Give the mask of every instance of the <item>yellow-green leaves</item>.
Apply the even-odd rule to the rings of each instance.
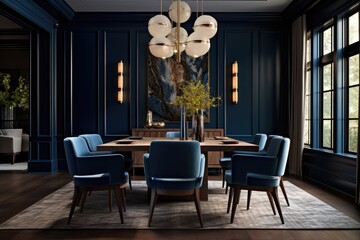
[[[210,86],[207,84],[203,84],[201,80],[197,80],[196,81],[192,81],[183,84],[179,86],[180,91],[180,95],[176,97],[174,102],[170,104],[177,106],[184,106],[187,112],[191,114],[198,110],[205,110],[211,107],[217,107],[221,98],[219,97],[212,97],[210,94]]]

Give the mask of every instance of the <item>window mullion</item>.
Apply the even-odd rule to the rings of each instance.
[[[334,151],[337,153],[344,153],[344,141],[345,137],[344,130],[344,121],[345,117],[344,106],[344,75],[343,51],[345,43],[344,38],[344,23],[343,18],[338,18],[336,22],[334,38],[334,48],[335,52],[334,57],[334,69],[333,69],[335,85],[334,89],[335,91],[335,110],[334,121],[335,119],[334,126]]]

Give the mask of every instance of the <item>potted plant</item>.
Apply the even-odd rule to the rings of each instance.
[[[3,107],[13,107],[14,105],[14,103],[11,98],[11,75],[7,73],[1,73],[0,71],[0,106]]]
[[[18,80],[18,85],[13,92],[12,98],[15,104],[15,106],[25,110],[29,109],[29,87],[26,81],[26,79],[21,76],[20,76]]]
[[[13,127],[14,113],[14,107],[17,107],[26,110],[29,108],[29,88],[27,83],[25,79],[21,75],[18,80],[17,85],[11,83],[11,75],[8,73],[4,73],[0,72],[0,98],[1,116],[1,120],[5,120],[6,127],[11,128]]]
[[[210,88],[209,84],[203,84],[200,79],[181,84],[179,88],[180,90],[180,95],[177,96],[172,104],[179,107],[184,107],[186,114],[192,116],[192,139],[200,141],[204,141],[204,111],[213,107],[217,107],[221,98],[219,97],[212,97],[210,94]]]

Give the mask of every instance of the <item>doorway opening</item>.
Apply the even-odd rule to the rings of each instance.
[[[29,102],[30,88],[30,32],[26,29],[1,14],[0,17],[0,107],[0,170],[27,170],[27,164],[29,156],[30,111],[30,106]],[[8,137],[12,137],[12,145],[7,142]]]

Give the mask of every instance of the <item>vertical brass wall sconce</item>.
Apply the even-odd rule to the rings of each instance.
[[[120,104],[123,103],[123,74],[124,76],[123,71],[123,63],[121,60],[118,64],[118,89],[117,100]]]
[[[235,104],[239,103],[238,102],[238,63],[236,60],[232,65],[232,102]]]

